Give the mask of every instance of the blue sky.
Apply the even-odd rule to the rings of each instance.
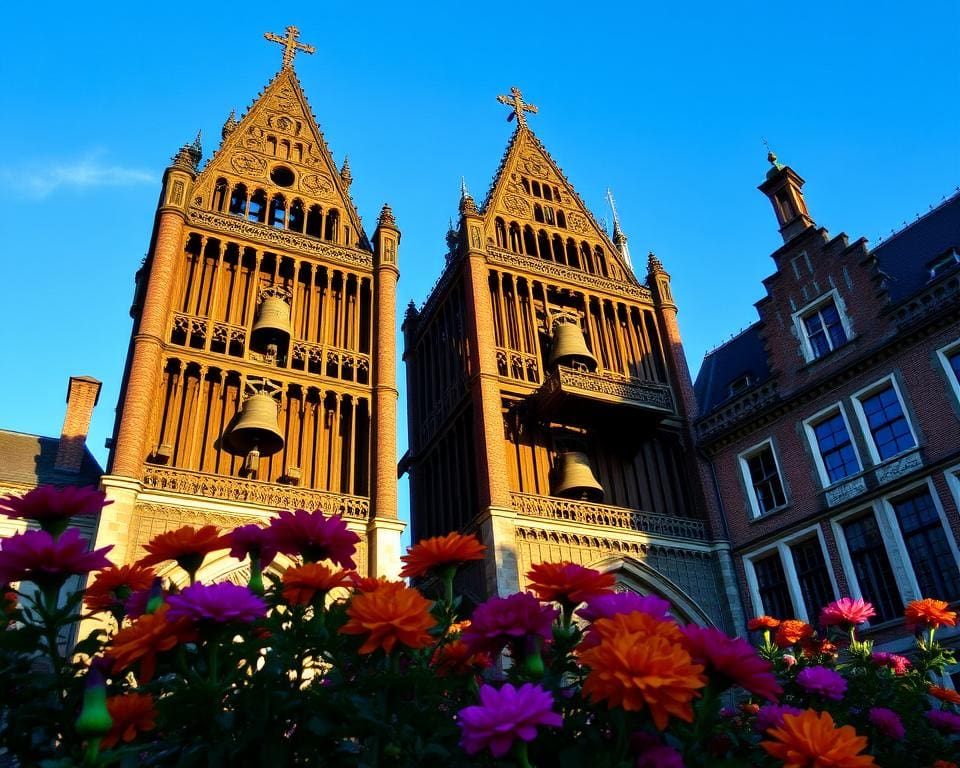
[[[45,435],[59,435],[68,376],[90,374],[105,382],[89,442],[104,462],[129,334],[133,275],[148,245],[161,174],[172,154],[202,128],[206,158],[212,154],[231,108],[243,112],[279,68],[282,50],[262,37],[295,23],[317,54],[297,57],[296,69],[336,161],[350,156],[354,199],[370,232],[383,201],[391,204],[403,232],[398,313],[410,299],[422,302],[441,268],[448,217],[455,216],[461,175],[478,201],[485,194],[513,128],[495,97],[515,84],[540,111],[529,122],[596,216],[610,220],[604,192],[611,187],[637,264],[653,249],[672,275],[686,351],[694,374],[705,352],[757,318],[753,306],[773,265],[768,255],[781,243],[770,204],[756,189],[767,168],[762,137],[807,181],[805,198],[818,225],[876,243],[954,191],[960,180],[960,72],[956,64],[960,3],[930,0],[911,4],[883,2],[580,4],[271,4],[167,3],[141,10],[134,4],[87,4],[85,13],[39,13],[26,3],[4,10],[3,117],[6,150],[0,158],[0,234],[4,266],[0,427]]]

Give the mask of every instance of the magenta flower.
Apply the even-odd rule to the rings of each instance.
[[[57,538],[43,530],[31,530],[0,540],[0,585],[25,580],[34,582],[44,589],[59,588],[69,576],[85,574],[113,564],[104,556],[112,549],[112,545],[101,549],[90,551],[88,541],[81,536],[78,530],[70,528]]]
[[[195,584],[188,587],[179,594],[170,596],[167,600],[170,607],[167,616],[170,621],[186,619],[195,624],[203,623],[208,624],[249,623],[264,616],[266,612],[266,604],[247,587],[226,582],[214,584]]]
[[[275,536],[271,535],[270,530],[255,524],[250,524],[236,528],[223,536],[224,541],[230,546],[230,556],[241,561],[249,557],[259,557],[261,568],[264,568],[272,562],[276,555],[277,551],[274,540]]]
[[[98,515],[103,507],[113,502],[106,500],[104,492],[93,487],[66,486],[61,488],[47,485],[37,487],[20,497],[10,495],[0,499],[0,513],[9,517],[36,520],[43,530],[57,535],[62,533],[71,517]]]
[[[880,666],[885,666],[891,668],[896,676],[900,676],[905,675],[911,665],[910,660],[900,655],[881,651],[873,651],[871,655],[871,661]]]
[[[294,511],[282,511],[271,522],[269,529],[271,539],[276,550],[289,555],[300,555],[308,562],[315,562],[327,559],[344,568],[356,569],[356,565],[353,559],[353,555],[360,537],[348,528],[340,515],[327,517],[319,510],[312,512],[299,509]]]
[[[847,688],[847,682],[839,673],[822,666],[812,666],[802,670],[798,675],[796,680],[798,684],[812,694],[819,694],[825,698],[837,701],[842,700]]]
[[[755,720],[754,729],[759,732],[764,734],[770,728],[783,726],[783,716],[786,714],[797,715],[801,714],[804,710],[789,705],[771,704],[760,707]]]
[[[516,738],[529,743],[536,737],[538,725],[558,727],[562,725],[562,716],[552,710],[553,699],[551,694],[535,684],[527,683],[517,689],[508,682],[499,690],[485,684],[479,689],[480,704],[464,708],[458,712],[459,726],[462,730],[461,744],[469,755],[474,755],[488,747],[495,758],[499,758],[505,755],[512,747]]]
[[[472,653],[485,652],[497,655],[508,643],[530,637],[538,637],[548,641],[552,636],[552,626],[559,613],[558,609],[541,605],[540,601],[530,593],[516,593],[506,598],[492,597],[475,609],[470,626],[463,631],[461,638],[470,648]]]
[[[881,733],[895,740],[902,740],[905,735],[905,729],[899,716],[893,711],[889,709],[881,707],[874,707],[869,710],[869,721]]]
[[[631,749],[637,753],[635,768],[684,768],[682,756],[676,749],[665,744],[657,736],[648,732],[642,731],[634,734],[631,738],[630,743]]]
[[[618,614],[627,614],[636,611],[645,613],[659,619],[669,619],[670,602],[654,595],[642,595],[632,592],[621,593],[608,593],[591,598],[586,605],[577,611],[577,615],[587,621],[592,623],[601,618],[609,618]]]
[[[854,599],[844,597],[824,607],[821,612],[819,621],[822,626],[841,626],[847,628],[864,623],[871,617],[876,615],[874,608],[871,603],[865,601],[861,598]]]
[[[735,683],[749,692],[775,702],[783,692],[774,675],[771,663],[759,657],[755,648],[742,638],[732,638],[715,628],[706,628],[690,625],[680,628],[684,636],[684,645],[694,662],[704,664],[708,675],[720,690],[725,690]]]
[[[951,733],[960,733],[960,715],[948,711],[936,709],[930,709],[925,714],[928,720],[933,727],[939,730]]]

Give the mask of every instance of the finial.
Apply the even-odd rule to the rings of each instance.
[[[201,142],[202,138],[202,131],[199,129],[195,139],[189,150],[194,161],[194,165],[198,166],[202,156],[202,146]]]
[[[352,175],[349,164],[348,156],[345,155],[343,163],[340,172],[340,177],[346,188],[349,188],[352,181]]]
[[[172,166],[177,167],[192,173],[196,173],[198,165],[202,156],[202,152],[200,148],[200,136],[199,132],[197,137],[193,143],[187,143],[183,145],[172,159]]]
[[[235,109],[231,109],[230,113],[222,128],[222,138],[225,139],[235,130],[238,125],[235,114]]]
[[[526,120],[524,112],[529,112],[533,114],[538,113],[538,107],[524,102],[520,90],[515,86],[510,88],[512,96],[497,95],[497,101],[510,106],[513,108],[507,118],[508,122],[516,118],[519,128],[526,128]]]
[[[762,138],[762,142],[768,151],[767,159],[772,165],[774,170],[780,170],[785,166],[778,162],[777,156],[771,149],[769,144],[765,138]]]
[[[264,33],[264,37],[268,40],[284,46],[284,50],[282,62],[282,70],[291,69],[292,67],[294,58],[298,50],[302,51],[308,54],[314,54],[316,49],[312,46],[297,42],[299,35],[299,29],[295,26],[286,26],[286,37],[281,37],[270,32]]]
[[[626,241],[627,238],[621,229],[618,214],[615,203],[615,201],[611,190],[608,186],[606,196],[611,208],[613,220],[613,238],[615,243],[619,244],[620,241]]]
[[[459,241],[459,235],[458,231],[454,226],[452,218],[450,218],[446,235],[446,241],[449,251],[452,252],[456,249]]]
[[[475,214],[478,212],[474,201],[468,190],[464,177],[461,177],[461,196],[459,210],[461,214]]]
[[[389,204],[385,203],[383,206],[378,219],[378,226],[388,226],[396,229],[396,220]]]
[[[407,306],[405,313],[405,319],[412,319],[418,317],[418,311],[416,305],[413,300],[410,300]]]
[[[648,255],[648,274],[656,274],[665,272],[662,263],[652,251]]]

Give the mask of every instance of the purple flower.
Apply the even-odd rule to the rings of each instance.
[[[905,733],[905,729],[899,716],[893,711],[889,709],[881,707],[874,707],[869,710],[869,719],[871,724],[881,733],[895,740],[903,740]]]
[[[732,638],[716,628],[706,628],[690,625],[680,629],[684,636],[684,645],[695,662],[704,664],[712,682],[724,690],[735,684],[741,686],[749,692],[775,702],[783,692],[773,673],[771,663],[759,657],[755,648],[742,638]]]
[[[680,753],[675,749],[665,744],[654,734],[646,732],[638,732],[631,739],[631,748],[638,753],[635,768],[684,768],[684,764]]]
[[[492,597],[475,609],[470,626],[463,631],[461,639],[470,647],[472,653],[483,652],[498,654],[508,643],[525,638],[538,636],[548,641],[552,636],[552,625],[559,612],[556,608],[543,606],[538,599],[529,593],[516,593],[506,598]]]
[[[638,611],[645,613],[659,619],[669,619],[670,602],[653,595],[643,596],[633,592],[622,593],[609,593],[597,596],[589,600],[586,606],[577,611],[578,616],[591,623],[601,618],[609,618],[618,614],[626,614]]]
[[[254,524],[249,524],[235,529],[223,537],[230,546],[230,556],[242,561],[249,557],[260,557],[260,567],[264,568],[272,562],[277,553],[274,539],[269,530]]]
[[[327,559],[342,567],[353,569],[357,568],[353,556],[360,537],[348,528],[340,515],[327,517],[319,510],[312,512],[299,509],[294,511],[281,511],[276,518],[272,520],[269,529],[271,539],[276,550],[289,555],[301,555],[307,562],[315,562]]]
[[[484,685],[479,689],[480,704],[461,709],[458,714],[458,724],[462,731],[461,744],[468,754],[474,755],[488,747],[495,758],[500,758],[511,749],[515,740],[532,741],[536,736],[538,725],[559,727],[563,724],[561,715],[552,711],[553,701],[551,694],[535,684],[527,683],[516,689],[512,684],[508,683],[498,690],[489,685]]]
[[[56,534],[62,533],[70,517],[79,516],[93,516],[99,514],[103,507],[114,502],[106,500],[104,491],[91,487],[66,486],[61,488],[47,485],[37,487],[20,497],[10,495],[0,499],[0,513],[10,517],[28,519],[37,521],[43,530]]]
[[[167,601],[170,606],[167,616],[169,620],[188,619],[192,624],[205,623],[249,623],[266,614],[266,604],[246,587],[226,582],[214,584],[195,584],[186,588],[179,595],[171,595]]]
[[[761,733],[765,733],[770,728],[783,726],[783,716],[786,714],[797,715],[802,714],[803,710],[799,708],[787,705],[773,704],[761,706],[757,714],[754,726],[755,730]]]
[[[70,575],[80,575],[109,566],[111,563],[105,556],[112,546],[90,551],[88,542],[76,529],[70,528],[55,539],[50,533],[40,530],[30,530],[0,540],[0,584],[7,584],[23,580],[32,581],[42,588],[59,588]]]
[[[822,666],[812,666],[801,671],[797,677],[797,683],[809,692],[815,694],[819,694],[825,698],[837,701],[842,699],[847,689],[847,682],[839,673]]]
[[[944,710],[930,709],[925,714],[931,725],[938,730],[954,733],[960,733],[960,715]]]

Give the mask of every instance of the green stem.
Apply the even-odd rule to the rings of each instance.
[[[210,643],[208,661],[209,659],[209,671],[210,681],[213,686],[217,684],[219,661],[219,643],[215,641]]]
[[[87,740],[84,753],[83,762],[84,765],[99,765],[100,751],[101,738],[97,737]]]
[[[513,755],[519,768],[533,768],[530,763],[528,757],[528,753],[527,742],[518,739],[518,740],[514,742]]]

